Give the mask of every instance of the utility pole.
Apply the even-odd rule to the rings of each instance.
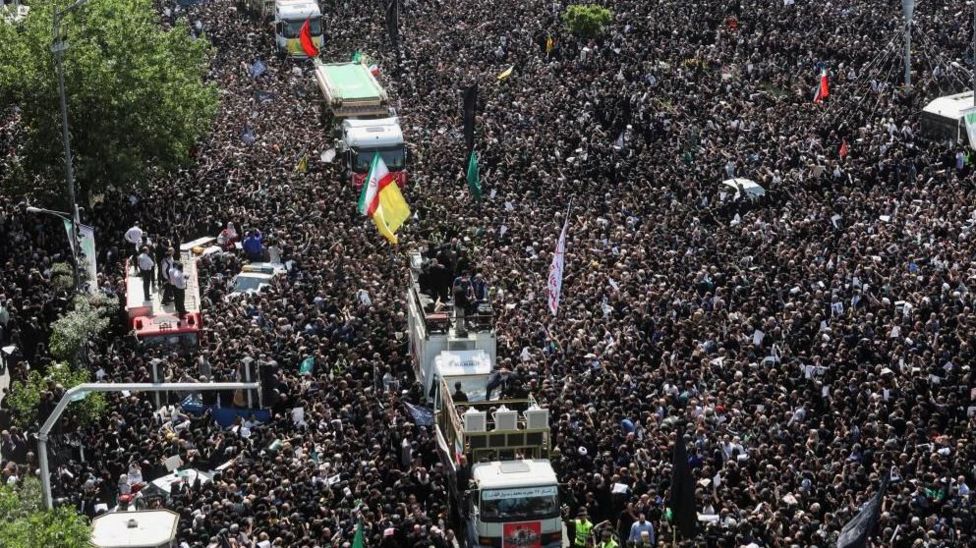
[[[260,382],[219,382],[217,383],[91,383],[77,385],[67,390],[52,412],[41,427],[37,435],[39,465],[42,487],[43,503],[48,510],[53,509],[53,502],[48,464],[47,445],[48,435],[67,407],[72,401],[84,399],[90,392],[121,392],[125,391],[138,392],[190,391],[195,392],[225,390],[242,390],[260,389]]]
[[[904,84],[906,88],[911,88],[911,32],[913,13],[915,5],[915,0],[902,0],[904,21],[905,28],[904,33],[905,46],[904,57]]]
[[[79,233],[80,227],[80,217],[76,197],[72,155],[70,145],[70,137],[63,66],[63,60],[64,52],[68,46],[61,34],[61,21],[67,14],[84,5],[89,0],[77,0],[62,11],[55,8],[53,16],[53,42],[51,48],[54,58],[58,81],[60,107],[62,122],[62,132],[65,160],[65,170],[68,195],[71,206],[72,225],[70,243],[76,262],[80,261],[81,254]],[[80,273],[80,264],[75,267],[75,292],[81,292]],[[89,283],[95,283],[94,279]]]

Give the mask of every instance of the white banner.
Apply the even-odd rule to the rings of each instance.
[[[962,111],[962,115],[964,120],[970,146],[972,148],[976,149],[976,107],[971,107]]]
[[[560,299],[565,255],[565,242],[569,219],[568,212],[567,217],[561,232],[552,263],[550,267],[547,284],[548,294],[548,303],[551,313],[556,316]]]
[[[558,486],[540,486],[538,487],[530,487],[506,489],[493,489],[483,491],[482,500],[495,500],[555,496],[558,491]]]

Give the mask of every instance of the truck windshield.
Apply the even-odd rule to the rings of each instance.
[[[298,38],[300,33],[301,27],[305,24],[305,19],[298,20],[289,20],[284,22],[284,36],[287,38]],[[321,19],[313,16],[310,20],[310,34],[314,37],[321,35]]]
[[[483,491],[481,499],[480,518],[486,522],[502,522],[559,517],[558,491],[556,486],[503,489],[487,489]]]
[[[404,169],[405,161],[405,153],[403,147],[395,147],[397,148],[380,149],[378,151],[387,167],[390,171],[400,171]],[[373,154],[378,150],[374,149],[358,149],[355,159],[355,164],[353,168],[356,173],[367,173],[373,158]]]

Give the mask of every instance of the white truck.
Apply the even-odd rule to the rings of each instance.
[[[314,0],[243,0],[245,9],[254,16],[263,21],[272,21],[276,45],[276,49],[281,55],[296,58],[305,58],[306,54],[301,46],[299,38],[300,31],[305,22],[309,22],[311,38],[316,47],[321,49],[324,43],[322,23],[322,14],[319,4]]]
[[[475,316],[467,316],[463,329],[456,325],[449,303],[441,310],[430,295],[422,292],[419,284],[421,255],[415,251],[409,253],[411,268],[407,298],[410,346],[415,372],[433,406],[438,453],[447,471],[452,522],[458,527],[458,540],[464,545],[481,548],[511,546],[561,548],[563,539],[558,480],[548,459],[550,444],[549,411],[539,406],[533,397],[512,398],[498,390],[487,390],[493,378],[496,347],[490,307],[482,307]]]
[[[407,153],[398,117],[393,116],[388,95],[369,68],[360,62],[317,63],[314,76],[323,98],[324,125],[334,127],[337,150],[341,155],[349,179],[357,188],[365,179],[374,154],[379,153],[401,187],[406,183],[406,167]]]

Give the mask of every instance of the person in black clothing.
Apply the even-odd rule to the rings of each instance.
[[[455,382],[455,390],[453,394],[452,393],[452,398],[455,403],[461,402],[465,402],[469,401],[467,395],[462,389],[462,384],[459,382]]]

